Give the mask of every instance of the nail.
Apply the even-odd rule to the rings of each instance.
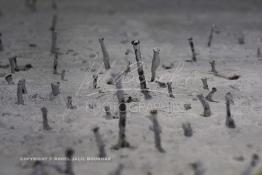
[[[253,153],[252,158],[250,165],[254,167],[258,164],[259,160],[260,160],[259,155],[255,154],[254,155]]]
[[[11,73],[14,74],[17,68],[17,59],[16,61],[17,56],[16,56],[9,58],[10,67],[11,69]]]
[[[5,79],[7,81],[8,85],[12,85],[16,83],[13,82],[12,74],[10,74],[6,76]]]
[[[43,127],[44,130],[50,130],[53,129],[49,126],[48,122],[48,118],[47,117],[48,111],[46,107],[42,107],[41,110],[42,113]]]
[[[26,7],[30,9],[32,11],[30,12],[35,12],[37,10],[36,6],[37,0],[25,0],[25,3]]]
[[[172,83],[173,82],[167,82],[168,91],[169,95],[171,98],[175,98],[175,96],[173,94],[172,89],[172,85],[171,87]]]
[[[124,72],[125,76],[131,71],[131,63],[132,62],[128,61],[128,64]]]
[[[126,56],[130,54],[131,52],[131,50],[130,49],[126,49],[125,54]]]
[[[93,88],[96,89],[97,87],[98,74],[94,74],[93,77]]]
[[[205,100],[212,102],[217,102],[213,100],[213,96],[216,91],[217,93],[217,90],[214,86],[212,89],[205,98],[207,99]]]
[[[117,74],[113,74],[112,77],[114,81],[115,79],[116,91],[117,89],[116,94],[118,99],[119,107],[119,134],[118,143],[112,147],[113,149],[117,150],[123,148],[130,147],[130,145],[126,138],[126,112],[126,106],[124,96],[124,92],[123,90],[121,76],[120,78]]]
[[[50,50],[51,54],[55,54],[57,51],[57,32],[53,30],[51,30],[51,49]]]
[[[67,109],[76,109],[76,105],[75,107],[72,103],[72,97],[71,96],[67,96],[67,101],[66,105]]]
[[[209,37],[208,38],[208,42],[207,46],[210,47],[211,47],[212,42],[213,38],[214,30],[215,32],[216,26],[214,25],[212,25],[210,31]]]
[[[110,108],[109,106],[105,106],[104,109],[106,114],[105,117],[107,119],[112,119],[113,117],[111,113]]]
[[[58,64],[58,54],[56,51],[54,54],[53,70],[53,74],[58,74],[57,70]]]
[[[257,48],[257,58],[261,58],[261,49],[259,48]]]
[[[213,60],[209,62],[211,66],[211,72],[215,74],[219,74],[218,73],[215,66],[216,65],[215,60]]]
[[[0,52],[4,50],[4,48],[2,40],[2,33],[0,33]],[[1,16],[1,15],[0,14],[0,16]]]
[[[142,91],[143,95],[144,93],[145,99],[149,99],[152,98],[147,88],[146,83],[144,72],[142,62],[142,58],[140,48],[140,41],[138,40],[133,40],[131,43],[133,46],[135,54],[135,56],[137,64],[137,69],[140,82],[141,93]]]
[[[194,175],[204,175],[206,171],[204,167],[202,162],[198,161],[196,162],[191,164],[191,168],[192,167],[194,171]]]
[[[19,80],[21,81],[22,87],[22,92],[23,94],[27,94],[26,84],[25,86],[26,82],[26,80],[24,79]]]
[[[33,173],[32,171],[31,175],[43,175],[47,174],[45,170],[44,171],[44,166],[42,162],[40,161],[35,161],[33,165]]]
[[[209,90],[207,89],[209,89],[207,81],[207,78],[201,78],[202,83],[203,85],[203,89]]]
[[[245,36],[243,35],[238,38],[238,43],[241,45],[245,44]]]
[[[66,150],[65,155],[67,159],[66,161],[65,174],[68,175],[73,175],[75,174],[73,170],[73,165],[72,158],[73,160],[74,150],[70,148]]]
[[[52,8],[53,10],[57,10],[58,8],[56,0],[52,0]]]
[[[191,137],[193,135],[193,131],[190,123],[188,122],[186,122],[182,124],[183,132],[184,130],[184,135],[187,137]]]
[[[105,146],[102,139],[100,134],[99,131],[99,127],[95,127],[94,129],[93,127],[93,130],[95,137],[97,145],[99,152],[98,156],[101,158],[103,158],[107,157],[106,151],[105,150]]]
[[[110,63],[110,57],[108,52],[105,46],[104,42],[104,38],[99,38],[98,40],[100,44],[103,56],[103,60],[104,64],[106,70],[109,70],[111,68]]]
[[[245,169],[242,174],[243,175],[253,175],[254,173],[253,172],[259,161],[259,156],[257,154],[253,154],[251,160],[251,161],[247,167]]]
[[[61,80],[64,81],[68,81],[65,79],[65,75],[66,71],[63,69],[61,73]]]
[[[194,46],[193,38],[191,37],[188,39],[192,54],[192,62],[196,62],[197,61],[196,54]]]
[[[158,48],[154,48],[153,51],[153,56],[151,70],[151,81],[152,83],[155,79],[156,73],[156,71],[160,64],[160,55],[159,57],[160,49]]]
[[[60,94],[60,82],[54,82],[56,83],[51,83],[52,95],[54,96],[58,96],[56,95]]]
[[[19,105],[21,105],[19,104],[24,105],[23,95],[24,93],[24,87],[22,79],[21,81],[20,79],[17,85],[17,104]]]
[[[124,167],[124,165],[120,163],[116,169],[116,170],[108,174],[111,175],[121,175],[123,171]]]
[[[210,107],[207,101],[206,101],[204,96],[202,95],[204,94],[199,94],[201,95],[197,95],[198,98],[202,105],[204,109],[204,111],[202,115],[205,117],[207,117],[211,116],[211,112]]]
[[[231,93],[229,91],[228,94],[227,92],[225,96],[226,104],[226,126],[229,128],[235,128],[236,126],[234,120],[231,115],[230,105],[233,104],[234,104],[233,97]]]
[[[152,129],[154,133],[155,146],[159,152],[164,153],[165,151],[162,147],[161,141],[161,137],[160,132],[161,134],[161,128],[158,122],[157,117],[157,110],[152,110],[150,111],[150,115],[149,117],[152,122],[153,126],[152,125]]]
[[[186,110],[190,110],[192,108],[190,103],[186,104],[184,104],[185,111]]]
[[[56,31],[57,21],[57,16],[55,13],[52,18],[52,24],[50,28],[50,31],[55,32]],[[54,1],[55,0],[53,0],[53,1]]]

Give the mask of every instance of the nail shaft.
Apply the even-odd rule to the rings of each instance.
[[[100,38],[98,39],[100,44],[103,56],[103,60],[104,64],[106,70],[109,70],[111,68],[110,63],[110,57],[108,52],[104,43],[104,38]]]
[[[175,98],[174,94],[173,96],[172,86],[172,82],[167,82],[168,91],[169,95],[171,98]]]
[[[115,82],[117,91],[116,94],[118,99],[119,107],[119,137],[118,142],[114,147],[113,145],[113,149],[119,149],[127,147],[130,147],[130,145],[128,141],[126,139],[126,106],[124,97],[124,93],[121,80],[121,77],[116,79],[117,75],[113,75],[113,79],[117,82]]]
[[[261,56],[261,49],[259,48],[257,48],[257,58],[261,58],[262,54]]]
[[[16,58],[18,57],[15,56],[10,58],[9,59],[10,66],[11,70],[11,73],[14,74],[17,68],[17,62]]]
[[[195,62],[197,61],[195,49],[193,39],[191,36],[188,40],[191,50],[192,54],[192,61]]]
[[[142,62],[142,58],[140,48],[140,42],[139,40],[135,40],[131,42],[133,46],[135,54],[135,58],[137,63],[137,69],[140,82],[140,85],[141,91],[144,95],[146,99],[150,99],[151,97],[147,88],[144,72]]]
[[[57,51],[57,32],[52,30],[51,31],[51,51],[50,49],[51,54],[55,54]]]
[[[251,161],[248,166],[247,166],[242,174],[243,175],[253,175],[254,174],[253,171],[257,165],[259,161],[259,156],[257,154],[253,154],[252,157]]]
[[[66,105],[67,109],[76,109],[76,105],[75,107],[72,103],[72,97],[71,96],[67,96],[67,101]]]
[[[98,74],[94,74],[93,77],[93,88],[96,89],[97,87]]]
[[[218,71],[217,71],[215,66],[216,64],[215,60],[213,60],[209,62],[211,66],[211,72],[215,74],[218,74]]]
[[[206,171],[202,163],[203,162],[198,161],[196,162],[191,164],[192,167],[194,171],[194,175],[204,175]]]
[[[66,71],[63,69],[61,73],[61,80],[64,81],[68,81],[65,79],[65,75]]]
[[[37,0],[25,0],[25,3],[26,7],[30,9],[32,11],[30,12],[35,12],[37,8],[36,7]]]
[[[42,107],[41,110],[42,113],[43,127],[44,130],[51,130],[51,128],[48,123],[48,118],[47,117],[48,111],[46,107]]]
[[[193,135],[193,131],[190,123],[188,122],[186,122],[182,124],[183,132],[184,130],[184,135],[187,137],[191,137]]]
[[[207,81],[207,78],[202,78],[201,80],[203,85],[203,89],[209,90],[207,89],[209,89]]]
[[[53,70],[53,74],[58,74],[57,70],[58,64],[58,54],[56,51],[54,54]]]
[[[110,112],[110,107],[109,106],[105,106],[104,109],[106,114],[105,117],[107,119],[111,119],[112,117],[111,110]]]
[[[24,105],[23,95],[24,93],[23,94],[24,90],[23,81],[19,80],[18,84],[17,85],[17,104],[20,105]]]
[[[153,48],[153,56],[151,70],[151,81],[152,83],[155,79],[156,73],[156,71],[160,64],[160,55],[159,57],[160,50],[159,48],[155,48],[154,50]]]
[[[123,164],[119,164],[115,171],[114,171],[108,174],[111,175],[121,175],[124,168],[124,165]]]
[[[65,174],[68,175],[73,175],[75,174],[73,168],[73,163],[72,158],[73,160],[74,150],[70,148],[66,150],[65,155],[67,159],[66,161]]]
[[[161,137],[160,132],[161,134],[161,129],[157,119],[157,110],[153,110],[151,111],[150,112],[150,118],[152,122],[153,126],[152,128],[154,133],[155,146],[159,152],[164,153],[165,151],[162,147],[161,141]]]
[[[98,156],[101,158],[103,158],[107,157],[106,151],[105,150],[105,146],[102,139],[100,134],[99,131],[99,127],[95,127],[94,129],[93,127],[93,130],[95,137],[97,145],[99,152]]]
[[[50,30],[54,32],[56,31],[57,21],[57,16],[58,15],[54,14],[52,19],[52,23],[50,29]],[[53,0],[53,1],[54,1],[55,0]]]
[[[22,87],[22,92],[23,94],[27,94],[26,84],[26,80],[24,79],[19,80],[21,81]]]
[[[58,82],[54,83],[51,83],[52,95],[54,96],[58,96],[56,95],[60,94],[60,89],[59,91],[60,85],[60,83]]]
[[[205,100],[212,102],[216,102],[213,100],[213,96],[216,91],[217,93],[217,90],[214,86],[212,89],[205,98],[207,99]]]
[[[4,50],[4,48],[2,40],[2,33],[0,33],[0,52]],[[1,17],[1,13],[0,11],[0,15]]]
[[[33,173],[32,171],[31,175],[46,175],[47,174],[44,168],[44,166],[42,162],[40,161],[35,161],[33,167]]]
[[[208,42],[207,46],[210,47],[211,47],[212,41],[213,41],[213,37],[215,29],[216,26],[214,25],[213,24],[210,30],[210,33],[208,38]]]
[[[52,0],[52,8],[53,10],[57,10],[58,6],[56,0]]]
[[[234,104],[233,97],[231,93],[229,91],[228,94],[227,92],[225,96],[226,104],[226,126],[229,128],[234,128],[236,127],[235,124],[234,120],[231,115],[230,105],[233,104]]]
[[[204,94],[199,94],[201,95],[197,95],[198,98],[202,105],[204,109],[203,115],[204,117],[208,117],[211,116],[211,112],[210,107],[207,101],[206,101],[204,96],[202,95]]]

